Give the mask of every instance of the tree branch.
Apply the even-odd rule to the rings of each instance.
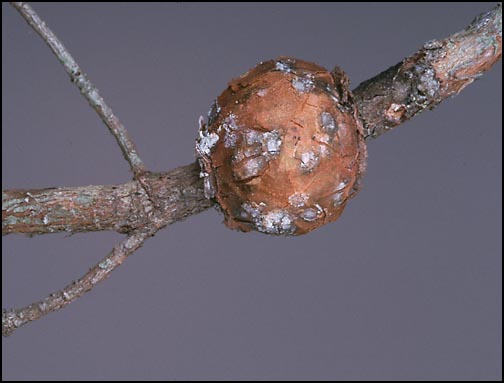
[[[13,331],[27,323],[41,318],[45,315],[58,310],[64,307],[89,291],[98,283],[106,279],[114,269],[121,265],[129,255],[141,247],[146,239],[154,235],[159,228],[155,227],[147,231],[133,233],[113,248],[111,252],[99,263],[89,270],[84,276],[68,285],[58,292],[51,294],[43,300],[33,303],[25,307],[17,309],[3,310],[2,321],[2,335],[7,336],[11,335]]]
[[[148,174],[145,179],[158,204],[156,210],[143,188],[138,181],[132,181],[125,184],[113,186],[95,186],[22,190],[8,190],[2,192],[2,234],[20,233],[33,234],[42,234],[60,232],[74,232],[113,230],[122,233],[128,233],[134,230],[145,230],[153,221],[155,214],[168,224],[181,220],[190,215],[198,213],[212,206],[213,202],[205,198],[202,179],[198,178],[200,170],[197,162],[189,165],[177,168],[167,173]]]
[[[132,233],[123,241],[114,247],[110,254],[81,278],[43,300],[19,309],[4,310],[2,320],[2,335],[7,336],[24,324],[64,307],[90,290],[99,282],[103,280],[131,254],[140,247],[146,239],[165,226],[212,207],[213,202],[205,198],[202,181],[199,177],[199,165],[194,163],[162,174],[149,174],[146,179],[153,191],[158,203],[159,209],[154,209],[151,201],[137,181],[117,186],[107,186],[3,192],[9,198],[2,202],[2,213],[12,213],[6,218],[2,217],[3,228],[1,232],[19,232],[35,234],[62,231],[114,230]],[[16,219],[20,223],[5,224]]]
[[[103,121],[115,138],[125,158],[129,163],[134,175],[138,179],[147,171],[126,129],[115,115],[112,110],[105,102],[99,93],[98,89],[89,81],[83,71],[63,44],[52,31],[38,15],[29,4],[21,2],[11,2],[12,6],[19,11],[22,16],[28,23],[41,37],[47,44],[64,67],[71,80],[79,89],[81,93],[87,100]]]
[[[124,128],[62,44],[29,6],[23,3],[12,3],[51,48],[65,67],[71,78],[101,117],[116,138],[138,181],[116,186],[96,186],[35,190],[12,190],[3,192],[2,205],[2,234],[23,233],[38,234],[62,231],[81,231],[112,230],[131,233],[127,239],[115,246],[109,255],[80,279],[42,301],[34,303],[24,308],[3,311],[2,332],[5,337],[24,324],[65,306],[91,289],[95,284],[104,279],[145,241],[162,227],[209,208],[214,203],[204,197],[203,184],[199,176],[199,165],[195,163],[161,174],[148,174]],[[440,41],[432,40],[416,53],[384,72],[361,84],[353,91],[366,131],[366,139],[375,138],[426,109],[432,109],[444,99],[459,92],[483,73],[501,58],[502,45],[501,28],[502,11],[499,4],[493,10],[478,17],[465,30]]]
[[[375,138],[426,109],[431,109],[448,97],[456,94],[488,70],[500,59],[502,52],[501,26],[502,12],[501,6],[497,5],[494,9],[477,17],[465,30],[440,41],[430,40],[420,50],[396,65],[359,85],[353,92],[366,128],[366,139]],[[33,190],[18,190],[4,191],[2,201],[2,234],[17,233],[39,234],[66,231],[74,232],[81,231],[112,230],[123,232],[140,227],[148,223],[149,217],[145,210],[148,203],[136,182],[115,186],[90,186],[83,188],[72,188]],[[203,197],[203,184],[199,179],[198,164],[191,164],[162,175],[145,178],[144,184],[161,203],[163,216],[175,211],[181,214],[171,214],[172,222],[208,208],[212,204]],[[173,187],[177,196],[161,194],[158,190],[171,190]],[[187,188],[193,192],[186,194],[180,192]],[[157,179],[157,185],[152,184]]]
[[[396,65],[361,84],[353,91],[360,115],[364,123],[366,139],[375,138],[408,120],[425,109],[432,109],[445,99],[460,92],[464,87],[470,84],[488,70],[502,57],[502,8],[499,3],[494,9],[477,17],[466,29],[443,40],[430,40],[420,50]]]

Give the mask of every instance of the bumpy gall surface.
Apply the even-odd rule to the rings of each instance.
[[[196,148],[202,170],[207,198],[215,198],[222,209],[227,227],[244,231],[255,230],[276,235],[300,235],[337,219],[341,214],[348,200],[357,192],[360,178],[365,170],[366,151],[361,124],[348,87],[348,80],[340,69],[336,68],[331,72],[315,64],[286,57],[280,57],[260,64],[237,79],[233,80],[212,106],[206,123],[200,120],[200,130]]]

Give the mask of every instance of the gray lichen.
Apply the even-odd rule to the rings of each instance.
[[[232,160],[233,164],[238,164],[244,160],[252,157],[263,158],[260,162],[262,164],[263,160],[267,163],[279,155],[282,143],[282,139],[280,135],[279,131],[275,130],[270,132],[262,132],[252,129],[245,129],[241,134],[243,138],[243,145],[236,148],[235,153]],[[258,164],[260,160],[255,160]]]
[[[221,125],[217,129],[217,133],[219,133],[223,130],[225,131],[224,142],[224,146],[227,148],[234,147],[236,146],[239,134],[238,132],[239,128],[237,121],[237,117],[231,112],[223,121]]]
[[[313,170],[319,163],[320,159],[313,151],[309,151],[301,154],[301,159],[300,168],[302,171],[307,173],[313,171]]]
[[[210,199],[215,197],[216,191],[215,183],[213,179],[208,173],[204,172],[201,173],[204,183],[204,192],[205,198]]]
[[[335,191],[340,191],[344,189],[348,184],[348,180],[343,180],[336,186]]]
[[[253,203],[244,203],[242,206],[242,217],[251,221],[255,228],[258,231],[270,234],[283,235],[289,235],[294,234],[296,228],[293,217],[284,209],[274,209],[267,211],[267,206],[263,203],[259,204]]]
[[[84,206],[88,206],[92,205],[93,201],[93,196],[83,193],[85,192],[80,192],[76,198],[75,201]]]
[[[289,196],[288,200],[290,205],[294,207],[302,207],[305,205],[309,198],[309,196],[304,193],[301,193],[297,192]]]
[[[259,90],[258,90],[256,94],[258,95],[256,96],[262,97],[266,96],[267,92],[268,94],[268,89],[264,88]]]
[[[282,59],[277,61],[275,64],[275,69],[284,73],[292,73],[293,71],[293,65],[295,64],[295,60],[294,59],[286,58],[287,59]]]
[[[308,222],[311,222],[316,220],[318,216],[318,211],[312,208],[307,208],[302,212],[301,217],[304,220]]]
[[[442,42],[438,40],[434,39],[427,41],[423,46],[423,48],[428,50],[437,49],[442,47]]]
[[[259,218],[255,223],[258,230],[265,233],[272,234],[282,235],[283,234],[293,234],[295,230],[295,227],[293,223],[293,219],[285,210],[281,209],[275,209],[268,212],[267,214],[259,216]]]
[[[338,192],[333,195],[333,203],[335,207],[340,206],[343,202],[343,194],[342,192]]]
[[[404,72],[404,75],[408,81],[413,85],[411,88],[404,107],[407,109],[407,115],[413,114],[423,110],[428,107],[437,103],[439,98],[440,90],[440,84],[434,69],[431,65],[420,61],[409,70]],[[436,55],[437,50],[426,50],[428,58],[428,60],[423,60],[426,62],[434,60],[430,56]]]
[[[99,263],[98,266],[101,269],[105,270],[112,269],[114,265],[114,263],[110,258],[106,258],[106,259]]]
[[[282,141],[280,134],[277,130],[273,130],[275,131],[267,132],[262,134],[262,138],[261,140],[264,152],[267,157],[273,157],[279,154],[281,149]]]
[[[24,203],[23,202],[23,199],[13,199],[15,198],[10,199],[9,200],[5,194],[2,194],[2,210],[9,211],[20,204]]]
[[[332,138],[330,139],[334,138],[334,136],[338,129],[335,119],[331,113],[324,111],[320,113],[320,120],[321,130],[326,133]]]
[[[420,81],[417,87],[419,91],[430,98],[434,98],[438,94],[440,87],[439,82],[436,78],[434,69],[430,68],[421,69],[421,66],[419,69],[421,72],[419,79]],[[417,67],[414,68],[417,69]]]
[[[199,153],[204,155],[209,156],[211,152],[211,150],[219,140],[219,135],[215,133],[211,132],[211,133],[206,130],[202,131],[200,129],[199,134],[199,139],[197,140],[197,144],[196,146]]]
[[[244,180],[258,176],[264,172],[267,162],[264,156],[258,156],[254,157],[247,158],[241,162],[239,167],[235,168],[234,175],[239,180]]]
[[[309,92],[313,90],[315,86],[315,84],[312,78],[306,77],[299,77],[297,76],[292,79],[291,83],[294,89],[300,93],[305,93]]]
[[[261,212],[265,205],[266,204],[259,205],[253,202],[251,203],[244,203],[242,206],[242,215],[241,213],[242,218],[249,218],[256,219],[260,216]]]

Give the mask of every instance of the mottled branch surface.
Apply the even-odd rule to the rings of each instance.
[[[477,17],[466,29],[443,40],[430,40],[417,52],[375,77],[360,84],[353,92],[365,127],[367,140],[374,138],[406,121],[424,110],[433,108],[446,98],[459,92],[490,68],[501,58],[502,50],[501,22],[502,18],[502,5],[497,5],[494,9]],[[2,234],[19,233],[41,234],[63,231],[75,232],[105,230],[114,230],[123,233],[149,223],[150,203],[136,181],[116,186],[91,186],[79,188],[66,188],[35,190],[12,190],[3,192],[2,207]],[[172,223],[190,214],[194,214],[210,207],[212,203],[203,198],[203,184],[199,179],[198,164],[191,164],[164,174],[145,177],[142,186],[160,198],[162,214]]]
[[[500,4],[492,10],[477,17],[466,29],[443,40],[430,40],[420,50],[396,65],[361,84],[353,91],[365,129],[366,139],[375,138],[408,120],[425,109],[431,109],[447,98],[458,93],[489,69],[502,57],[502,8]]]
[[[164,173],[154,174],[147,171],[125,129],[61,42],[39,17],[31,7],[24,3],[11,3],[49,46],[92,107],[96,110],[116,139],[135,176],[135,180],[121,185],[111,186],[95,186],[2,191],[2,234],[20,233],[37,234],[110,230],[128,234],[127,238],[113,248],[109,254],[81,278],[43,300],[18,309],[4,310],[2,318],[2,335],[7,336],[22,325],[64,307],[90,290],[99,282],[104,279],[151,236],[165,226],[207,209],[215,203],[205,198],[199,165],[195,163]],[[377,137],[426,109],[431,109],[447,97],[456,94],[495,64],[502,55],[501,6],[497,5],[493,10],[479,16],[466,29],[443,40],[430,40],[420,50],[396,65],[358,86],[353,92],[365,130],[366,140]]]
[[[62,232],[74,232],[109,230],[125,233],[146,228],[152,223],[156,214],[158,219],[168,224],[178,221],[209,208],[213,203],[204,196],[203,183],[199,176],[199,165],[195,163],[178,168],[166,173],[148,174],[145,180],[152,191],[158,205],[157,210],[138,181],[132,181],[118,186],[92,186],[68,188],[58,188],[23,190],[8,190],[2,192],[2,234],[18,233],[39,234]]]
[[[90,290],[99,282],[103,280],[131,254],[142,246],[143,242],[165,226],[207,209],[214,204],[204,196],[202,181],[199,177],[199,165],[195,163],[177,168],[167,173],[149,174],[146,179],[156,199],[156,208],[138,181],[133,181],[119,186],[96,186],[69,188],[58,188],[26,191],[16,190],[3,192],[2,211],[2,233],[17,232],[34,234],[51,233],[60,231],[73,232],[84,231],[113,230],[130,234],[126,239],[114,247],[110,254],[92,268],[80,279],[71,283],[63,289],[50,295],[43,300],[18,309],[4,310],[2,318],[2,334],[7,337],[15,330],[28,322],[36,320],[49,313],[61,309]]]

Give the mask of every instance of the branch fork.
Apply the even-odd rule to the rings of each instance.
[[[203,181],[200,177],[200,166],[195,163],[175,169],[169,172],[156,174],[148,171],[126,129],[63,44],[28,3],[12,2],[13,6],[46,43],[62,64],[70,78],[115,138],[134,175],[133,180],[123,185],[27,190],[6,190],[2,192],[2,234],[20,233],[35,234],[106,230],[115,230],[128,236],[115,246],[107,256],[80,278],[42,300],[21,308],[2,310],[2,335],[7,336],[23,325],[64,307],[89,291],[98,283],[105,279],[150,237],[154,235],[163,227],[205,210],[215,204],[205,197]],[[457,94],[494,65],[502,56],[502,8],[499,3],[494,9],[479,16],[465,29],[443,40],[430,40],[420,50],[396,65],[359,85],[353,92],[367,140],[376,138],[426,109],[432,109],[447,97]]]

